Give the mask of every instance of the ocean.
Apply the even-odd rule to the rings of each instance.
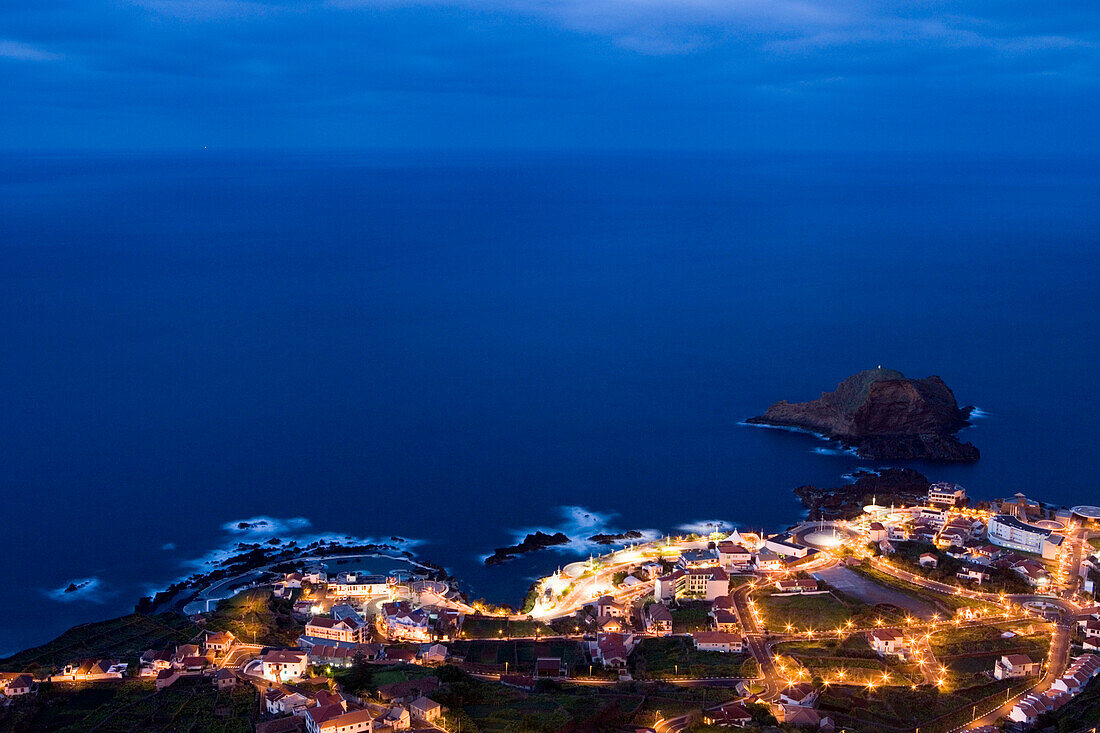
[[[461,576],[472,596],[518,603],[532,579],[593,550],[583,541],[486,569],[482,557],[539,527],[583,538],[600,531],[649,530],[659,534],[721,520],[726,526],[781,528],[803,515],[791,488],[801,484],[836,485],[854,468],[880,466],[832,451],[811,436],[739,425],[778,399],[811,400],[853,372],[881,364],[920,378],[934,373],[983,414],[961,435],[983,451],[980,463],[962,466],[912,464],[932,478],[958,482],[981,499],[1022,492],[1056,503],[1096,502],[1098,406],[1100,170],[1097,159],[765,153],[723,155],[492,153],[237,153],[205,151],[167,155],[0,155],[0,415],[1,551],[11,602],[0,620],[0,655],[50,639],[73,624],[116,616],[241,538],[235,522],[263,516],[281,522],[287,534],[408,538],[417,554]]]

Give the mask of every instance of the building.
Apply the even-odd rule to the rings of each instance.
[[[643,615],[647,633],[653,634],[659,636],[667,636],[672,634],[673,621],[671,613],[667,607],[660,603],[654,603],[647,606]]]
[[[34,684],[33,678],[28,674],[16,674],[5,680],[0,680],[0,689],[4,696],[11,698],[28,694],[32,691]]]
[[[540,657],[536,659],[535,668],[535,678],[563,678],[567,676],[567,668],[561,657]]]
[[[237,682],[236,675],[233,670],[226,668],[221,668],[213,677],[213,684],[216,689],[220,690],[233,688]]]
[[[716,550],[710,549],[703,550],[689,550],[682,552],[679,560],[679,564],[688,569],[716,566],[719,562],[719,554]]]
[[[716,630],[726,632],[737,632],[739,629],[739,623],[736,615],[732,610],[715,607],[709,613],[713,621]]]
[[[687,573],[682,569],[678,569],[669,574],[658,577],[654,583],[654,599],[662,603],[667,604],[673,601],[678,593],[682,591],[686,583]]]
[[[444,664],[447,660],[449,656],[449,649],[445,646],[441,644],[431,644],[421,650],[419,657],[421,664],[432,665]]]
[[[1018,493],[1009,499],[1002,499],[995,502],[998,513],[1022,519],[1026,519],[1030,516],[1040,516],[1042,510],[1037,502],[1027,499],[1023,493]]]
[[[99,659],[85,659],[78,662],[68,664],[63,667],[62,674],[50,677],[50,681],[98,681],[122,678],[127,666],[125,663],[119,663],[113,660]]]
[[[990,575],[979,566],[966,565],[956,573],[957,579],[962,580],[972,581],[979,585],[984,581],[989,579]]]
[[[1049,586],[1050,581],[1050,577],[1044,565],[1039,561],[1032,559],[1025,559],[1016,562],[1011,567],[1012,570],[1023,577],[1026,582],[1033,587],[1042,588]]]
[[[750,567],[752,563],[752,553],[742,545],[731,542],[722,542],[717,545],[719,565],[725,568],[742,570]]]
[[[752,716],[744,705],[736,701],[731,701],[705,710],[702,717],[704,724],[710,726],[743,727],[752,722]]]
[[[900,631],[893,629],[876,629],[867,633],[867,638],[871,648],[881,656],[892,655],[905,655],[906,649],[904,636]]]
[[[938,564],[938,558],[936,554],[932,553],[922,553],[919,558],[919,563],[921,567],[928,568],[936,568]]]
[[[1094,528],[1100,527],[1100,507],[1089,505],[1079,505],[1073,507],[1071,511],[1072,520],[1078,522],[1083,526]]]
[[[141,676],[155,676],[159,671],[171,668],[172,664],[172,652],[168,650],[155,650],[151,649],[144,652],[139,659]]]
[[[409,703],[409,711],[414,719],[430,722],[438,720],[441,716],[444,708],[437,702],[426,697],[422,696]]]
[[[286,682],[299,679],[305,674],[309,659],[306,652],[294,650],[269,650],[261,659],[262,678],[275,682]]]
[[[328,581],[328,592],[337,598],[348,597],[356,597],[360,598],[386,596],[390,595],[390,589],[387,578],[380,575],[368,575],[353,573],[339,573],[334,581]]]
[[[958,485],[941,482],[931,484],[928,491],[928,503],[934,506],[948,506],[952,507],[965,505],[966,501],[966,494],[964,489]]]
[[[351,616],[340,619],[330,617],[316,616],[310,619],[305,626],[305,631],[304,635],[313,639],[318,639],[356,644],[365,642],[367,634],[367,627],[365,622],[357,618],[357,616]]]
[[[1046,538],[1051,534],[1051,530],[1041,528],[1024,522],[1014,516],[999,514],[990,519],[987,528],[987,536],[991,543],[1000,546],[1041,555]]]
[[[345,712],[342,706],[338,704],[326,705],[309,708],[305,718],[308,733],[367,733],[377,729],[375,725],[376,719],[384,717],[369,709],[359,709]]]
[[[434,676],[426,677],[381,685],[377,692],[379,698],[389,704],[405,704],[436,691],[439,686],[439,678]]]
[[[614,617],[623,617],[626,613],[625,606],[615,600],[613,596],[607,595],[603,595],[597,601],[596,605],[597,617],[603,617],[607,616]]]
[[[215,658],[223,656],[229,652],[236,641],[234,635],[230,632],[218,632],[214,633],[208,633],[205,639],[204,646],[207,653],[212,654]]]
[[[809,548],[804,546],[798,545],[791,542],[789,536],[782,536],[767,539],[764,544],[765,549],[770,550],[778,555],[785,557],[789,557],[801,559],[806,557],[809,553]]]
[[[708,568],[692,569],[687,572],[685,587],[685,592],[701,594],[707,601],[712,601],[716,598],[729,595],[729,574],[721,568]]]
[[[876,521],[869,524],[868,535],[868,539],[872,542],[881,542],[888,539],[888,529],[880,522]]]
[[[790,579],[786,580],[777,580],[774,585],[777,591],[785,593],[799,593],[814,592],[818,590],[818,581],[813,579]]]
[[[995,664],[994,677],[999,680],[1040,674],[1041,662],[1033,661],[1029,656],[1022,654],[1003,655]]]
[[[808,707],[813,707],[817,700],[819,693],[817,689],[808,681],[789,686],[780,692],[780,696],[779,700],[781,704]]]
[[[628,656],[634,645],[635,640],[632,634],[597,634],[596,642],[591,642],[590,650],[593,661],[601,664],[605,667],[614,668],[620,668],[625,667]]]
[[[1042,551],[1042,558],[1052,560],[1057,559],[1058,555],[1061,550],[1064,543],[1064,536],[1052,533],[1047,536],[1043,542]]]
[[[757,554],[756,561],[756,566],[758,570],[766,572],[773,572],[785,570],[787,566],[784,557],[769,548],[766,547]]]
[[[615,617],[601,617],[597,619],[597,626],[599,631],[611,633],[618,633],[624,631],[625,628],[624,619]]]
[[[1039,701],[1039,696],[1033,695],[1028,695],[1015,704],[1008,716],[1010,720],[1028,725],[1034,724],[1042,713],[1045,712],[1045,708]]]
[[[413,610],[406,601],[385,603],[382,607],[382,616],[386,631],[391,638],[415,641],[429,641],[431,636],[430,629],[430,615],[423,609],[417,609]]]
[[[734,632],[712,631],[700,631],[692,634],[692,638],[696,651],[712,651],[726,653],[740,653],[743,648],[743,641],[741,635]]]

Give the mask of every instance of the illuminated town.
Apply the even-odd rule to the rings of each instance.
[[[1100,606],[1094,605],[1100,558],[1100,507],[1053,509],[1019,495],[971,509],[963,488],[933,483],[924,503],[904,506],[866,505],[858,516],[832,520],[808,519],[776,535],[715,529],[710,535],[668,536],[567,564],[535,582],[520,611],[467,599],[450,579],[401,569],[385,574],[326,571],[326,563],[305,558],[295,569],[269,573],[218,600],[217,610],[189,614],[200,631],[185,643],[145,650],[135,659],[72,659],[53,668],[3,674],[2,687],[8,705],[41,685],[104,685],[131,677],[151,680],[159,694],[186,678],[205,678],[216,690],[253,689],[262,697],[263,717],[257,731],[472,730],[468,715],[449,708],[448,682],[466,678],[507,691],[513,701],[577,687],[601,691],[643,683],[678,692],[661,707],[641,705],[626,730],[664,732],[775,724],[790,730],[892,730],[875,709],[931,701],[917,730],[1023,730],[1074,701],[1100,671]],[[291,644],[272,644],[263,617],[275,604],[294,621],[277,632]],[[394,680],[364,689],[354,682],[375,672]]]

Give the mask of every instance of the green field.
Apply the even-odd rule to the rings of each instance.
[[[133,680],[87,684],[80,686],[43,684],[37,698],[21,701],[5,713],[0,713],[0,729],[16,732],[33,731],[74,733],[91,729],[108,733],[187,731],[191,733],[250,733],[257,708],[257,692],[250,686],[241,686],[231,691],[218,692],[207,679],[184,679],[157,694],[151,682]]]
[[[244,591],[229,599],[221,600],[205,628],[215,631],[230,631],[241,641],[276,646],[296,646],[297,638],[304,632],[304,625],[294,619],[291,613],[292,605],[289,600],[273,598],[269,588],[259,588]]]
[[[985,602],[951,594],[935,592],[912,584],[882,572],[865,564],[861,566],[850,566],[851,570],[880,584],[894,589],[926,602],[933,606],[939,608],[945,615],[952,616],[957,609],[969,607],[976,608],[985,608],[990,606]]]
[[[578,642],[557,639],[538,642],[531,640],[504,641],[486,640],[458,641],[451,645],[453,654],[464,658],[469,663],[484,665],[504,665],[507,661],[509,671],[517,673],[533,673],[535,661],[540,657],[560,657],[571,667],[584,661],[585,655]]]
[[[930,641],[934,653],[938,658],[969,654],[977,652],[1002,653],[1010,651],[1032,655],[1034,658],[1044,656],[1049,645],[1051,630],[1049,624],[1034,622],[1023,623],[1017,622],[957,628],[949,627],[932,634]],[[1001,633],[1008,629],[1016,631],[1018,635],[1010,638],[1002,638]],[[1026,634],[1028,626],[1032,628],[1034,633]]]
[[[810,629],[822,630],[842,627],[858,613],[866,612],[870,607],[856,603],[849,605],[832,594],[779,596],[768,592],[755,595],[754,600],[763,619],[763,625],[771,632],[782,632],[786,630],[789,623],[795,632]]]
[[[628,661],[633,676],[639,679],[661,679],[675,676],[686,677],[742,677],[742,668],[749,655],[714,652],[702,652],[695,650],[691,639],[684,637],[667,637],[663,638],[644,638],[632,653]]]
[[[823,639],[808,641],[786,642],[776,645],[775,650],[779,662],[789,665],[792,661],[798,666],[791,665],[791,669],[804,668],[813,677],[836,681],[840,674],[844,673],[846,679],[856,681],[880,681],[885,673],[892,684],[911,684],[924,682],[918,666],[911,664],[898,662],[896,658],[882,659],[870,648],[863,634],[855,634],[841,641]]]
[[[967,718],[972,710],[971,706],[987,696],[1002,693],[1012,683],[1001,681],[945,692],[925,687],[914,689],[908,686],[880,686],[871,691],[863,686],[847,686],[831,685],[822,693],[818,706],[845,711],[836,713],[837,728],[862,731],[913,730],[916,725],[925,733],[943,733],[956,727]]]
[[[678,607],[670,609],[673,622],[673,633],[680,634],[706,630],[710,627],[710,620],[709,613],[713,604],[701,601],[681,601]]]
[[[183,617],[175,614],[163,614],[152,617],[133,614],[114,619],[74,627],[49,643],[23,651],[0,661],[0,671],[51,671],[73,661],[88,657],[117,659],[135,663],[142,652],[151,648],[165,648],[190,641],[198,634],[199,628]]]
[[[552,635],[556,633],[551,627],[539,622],[523,620],[509,621],[506,617],[488,616],[467,616],[463,623],[460,634],[461,639],[501,639],[509,637],[534,637],[538,635]]]
[[[733,698],[734,693],[729,689],[684,688],[656,683],[623,683],[610,686],[562,685],[544,680],[537,691],[529,693],[464,676],[431,696],[450,710],[448,717],[453,731],[461,721],[462,730],[486,733],[557,733],[561,731],[615,731],[630,725],[652,723],[658,710],[664,715],[681,714]]]

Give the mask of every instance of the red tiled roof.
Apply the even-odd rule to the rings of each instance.
[[[307,709],[307,713],[312,720],[318,725],[344,714],[344,708],[339,704],[330,704],[326,705],[321,705],[313,707]]]
[[[693,633],[692,636],[696,643],[711,644],[727,644],[725,643],[735,644],[741,642],[741,635],[734,632],[710,631],[699,631]]]

